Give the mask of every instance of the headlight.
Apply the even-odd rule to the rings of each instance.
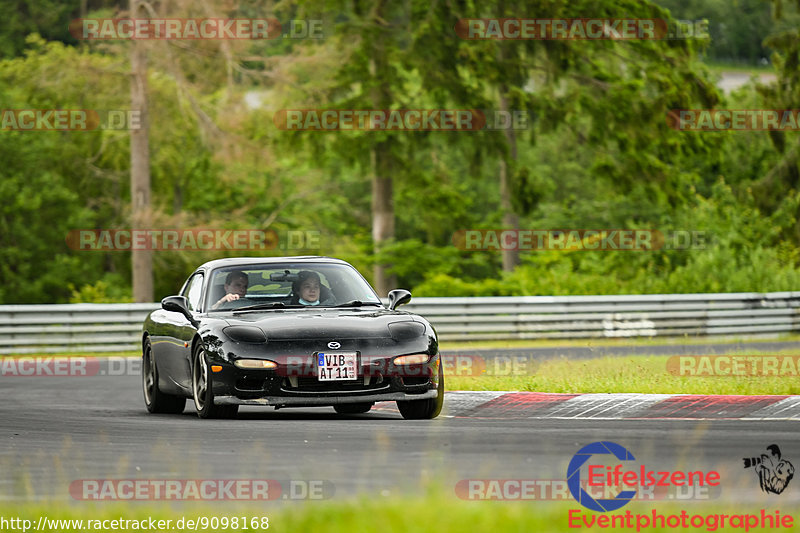
[[[419,322],[409,321],[397,322],[389,324],[388,327],[390,335],[395,341],[407,340],[420,337],[425,332],[425,326]]]
[[[244,326],[238,325],[236,326],[229,326],[222,329],[223,333],[229,338],[237,342],[240,342],[257,344],[266,342],[266,336],[260,328],[253,326]]]
[[[239,359],[234,361],[234,365],[239,368],[244,369],[260,369],[265,370],[274,369],[278,367],[277,363],[268,360],[246,359]]]
[[[409,355],[396,357],[393,361],[395,365],[402,366],[400,365],[422,364],[427,363],[431,356],[427,354],[415,354]]]

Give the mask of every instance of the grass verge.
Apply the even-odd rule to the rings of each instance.
[[[562,358],[531,362],[527,361],[516,368],[507,361],[502,370],[506,372],[523,371],[524,375],[446,376],[447,390],[508,391],[530,391],[560,393],[635,393],[690,394],[771,395],[791,395],[800,394],[800,378],[768,376],[756,377],[741,376],[699,377],[679,376],[669,373],[667,365],[670,356],[643,355],[639,356],[609,356],[592,359],[566,359]],[[798,350],[768,353],[747,351],[745,355],[796,355]],[[486,358],[487,366],[491,372],[491,359]]]
[[[654,510],[668,521],[670,515],[680,515],[684,509],[689,516],[700,515],[707,522],[701,527],[677,528],[684,531],[740,531],[745,528],[720,527],[718,516],[717,527],[709,527],[708,518],[721,514],[740,516],[747,513],[760,516],[760,509],[743,509],[741,505],[723,504],[706,505],[666,503],[655,505],[631,505],[612,513],[596,513],[586,510],[576,503],[540,501],[467,501],[441,495],[405,496],[389,500],[363,497],[359,499],[243,508],[235,508],[222,504],[176,509],[163,506],[146,505],[69,507],[28,504],[0,506],[0,515],[4,518],[17,517],[29,520],[36,527],[40,516],[53,520],[83,520],[83,527],[76,527],[75,523],[39,529],[37,533],[51,531],[68,532],[87,531],[87,520],[171,520],[170,531],[195,531],[194,527],[174,527],[179,519],[195,520],[199,517],[239,517],[248,520],[248,527],[198,527],[196,531],[248,531],[357,533],[452,533],[498,531],[507,532],[596,530],[586,524],[618,515],[633,514],[633,528],[621,528],[636,532],[636,515],[650,518]],[[268,529],[251,527],[253,518],[259,519],[268,517]],[[676,531],[674,527],[643,527],[642,532]],[[160,529],[120,527],[115,531],[165,531]],[[763,529],[750,526],[749,531],[763,531]],[[570,529],[570,510],[573,522]]]

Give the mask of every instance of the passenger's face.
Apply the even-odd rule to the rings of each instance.
[[[244,297],[246,294],[248,283],[245,278],[236,278],[229,284],[225,284],[226,293],[231,294],[236,294],[241,297]]]
[[[303,282],[300,287],[300,297],[304,300],[308,302],[314,302],[319,299],[320,291],[320,285],[318,281],[310,279]]]

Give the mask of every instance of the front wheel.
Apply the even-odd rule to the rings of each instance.
[[[148,412],[153,413],[179,414],[183,412],[187,400],[183,397],[168,394],[161,391],[158,386],[158,373],[152,350],[150,339],[146,338],[143,348],[142,373],[142,382],[144,399]]]
[[[235,418],[238,412],[238,405],[215,405],[213,393],[213,380],[212,375],[209,371],[207,362],[202,345],[198,343],[195,348],[193,353],[192,376],[192,390],[194,403],[197,411],[198,416],[202,419],[217,418]]]
[[[441,360],[439,364],[437,395],[435,399],[405,401],[396,401],[400,414],[406,419],[434,419],[439,415],[443,406],[444,392],[444,379]]]

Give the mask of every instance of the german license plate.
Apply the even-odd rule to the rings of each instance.
[[[317,354],[317,376],[319,381],[353,380],[357,379],[356,365],[357,365],[357,352],[327,352]]]

